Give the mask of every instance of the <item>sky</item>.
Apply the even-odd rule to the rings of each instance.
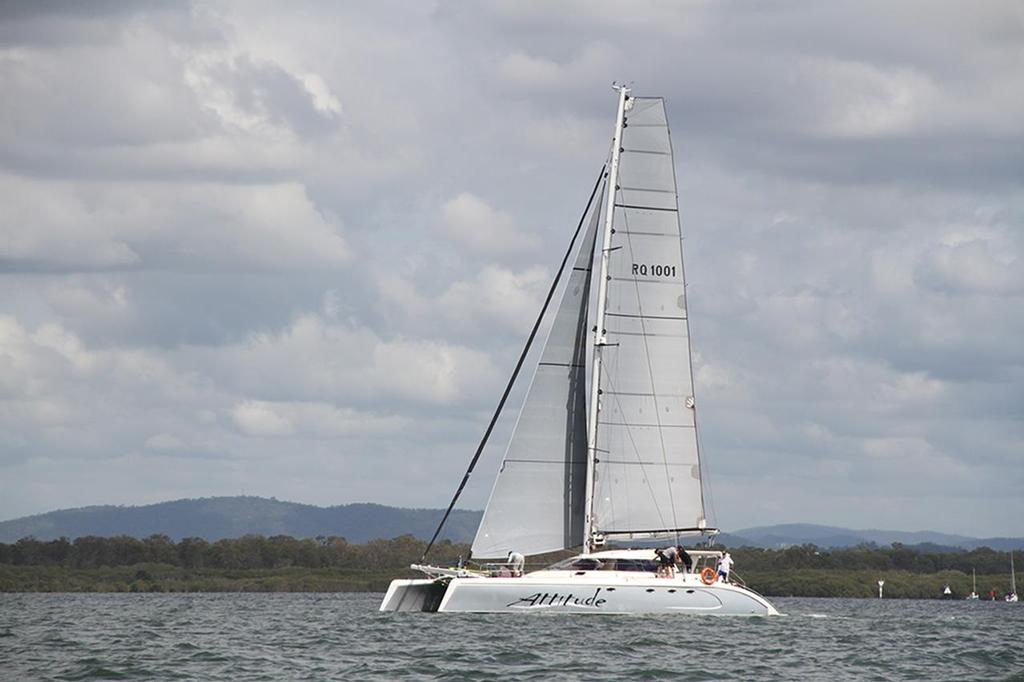
[[[636,95],[665,97],[675,147],[701,435],[713,520],[725,530],[787,521],[992,536],[1024,534],[1024,10],[1017,2],[575,2],[109,2],[4,2],[0,9],[0,519],[90,504],[143,504],[185,497],[248,494],[322,505],[367,501],[406,507],[446,506],[496,403],[608,150],[616,103],[611,81],[632,82]],[[459,506],[483,508],[510,424],[505,418]]]

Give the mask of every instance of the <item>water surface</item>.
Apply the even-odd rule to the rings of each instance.
[[[1,594],[0,599],[0,680],[289,680],[358,679],[544,680],[548,679],[823,680],[1024,680],[1024,603],[817,599],[773,599],[786,616],[774,618],[719,618],[677,615],[651,617],[575,614],[378,614],[380,594],[146,594]]]

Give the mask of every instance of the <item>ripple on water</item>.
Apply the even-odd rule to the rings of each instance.
[[[57,675],[56,679],[61,680],[66,680],[70,682],[84,680],[116,680],[143,679],[143,677],[136,677],[129,673],[108,668],[102,665],[85,665],[66,674]]]

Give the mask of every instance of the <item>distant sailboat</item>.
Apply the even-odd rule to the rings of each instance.
[[[976,570],[972,567],[972,590],[971,594],[966,598],[969,600],[978,600],[979,596],[976,591]]]
[[[606,549],[608,541],[679,543],[682,535],[716,535],[706,522],[698,445],[686,299],[674,164],[664,100],[633,97],[627,87],[617,86],[618,106],[611,152],[577,232],[588,225],[574,250],[575,235],[563,264],[574,263],[561,285],[563,296],[552,317],[548,334],[472,547],[472,557],[496,562],[475,571],[461,564],[453,568],[414,564],[427,578],[393,580],[379,609],[383,611],[677,613],[775,616],[777,609],[759,594],[734,581],[722,580],[714,568],[659,577],[654,549]],[[582,547],[582,553],[545,569],[521,574],[522,556]],[[718,550],[689,551],[698,566],[721,558]],[[482,442],[451,504],[463,488],[484,446]]]
[[[1013,551],[1010,550],[1011,583],[1011,588],[1009,593],[1005,597],[1005,601],[1012,603],[1018,602],[1018,596],[1016,586],[1015,572],[1013,556]]]

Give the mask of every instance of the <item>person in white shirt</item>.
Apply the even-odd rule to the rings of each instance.
[[[507,562],[510,567],[513,577],[518,577],[522,576],[525,563],[525,558],[523,554],[513,551],[508,552]]]
[[[733,562],[733,560],[728,551],[724,550],[718,562],[718,578],[723,582],[728,582],[729,575]]]

